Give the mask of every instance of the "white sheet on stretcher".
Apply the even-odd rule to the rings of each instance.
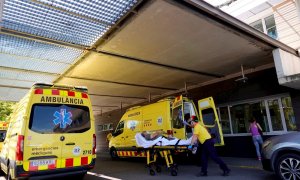
[[[179,139],[175,138],[170,140],[166,138],[161,136],[154,140],[147,140],[140,134],[142,133],[137,133],[135,136],[136,141],[138,146],[145,147],[143,148],[148,148],[154,146],[154,145],[161,146],[165,146],[176,145],[176,144]],[[181,139],[177,145],[190,145],[192,137],[191,138],[184,140],[186,139]]]

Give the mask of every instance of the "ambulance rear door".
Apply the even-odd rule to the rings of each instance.
[[[215,140],[215,145],[224,145],[224,143],[222,131],[221,127],[219,123],[219,120],[215,105],[212,97],[210,97],[198,101],[199,112],[200,120],[201,120],[200,123],[203,123],[210,133]]]
[[[59,125],[60,132],[61,134],[60,139],[62,142],[62,167],[65,168],[83,166],[90,164],[95,153],[95,148],[94,144],[96,139],[94,129],[94,120],[92,116],[92,111],[86,103],[81,105],[62,105],[60,115],[61,113],[62,117],[68,115],[70,116],[69,119],[65,118],[65,123],[61,121]],[[66,113],[65,115],[62,113]]]
[[[52,121],[55,119],[54,115],[56,111],[60,112],[60,106],[50,104],[36,103],[32,106],[30,113],[29,121],[25,128],[25,136],[18,136],[18,143],[24,141],[23,167],[25,171],[37,171],[61,168],[61,156],[62,147],[61,134],[55,133],[55,125]],[[21,159],[21,157],[17,157],[16,159]]]

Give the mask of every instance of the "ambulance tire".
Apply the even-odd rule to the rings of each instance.
[[[119,159],[117,152],[115,148],[111,148],[110,151],[110,155],[112,160],[116,160]]]
[[[83,173],[78,176],[78,179],[84,179],[85,175],[86,177],[87,172],[85,173]],[[77,179],[76,177],[75,179]]]

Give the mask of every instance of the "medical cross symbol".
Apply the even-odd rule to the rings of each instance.
[[[54,114],[54,117],[57,118],[53,120],[54,124],[56,125],[60,124],[60,128],[66,128],[67,124],[70,125],[72,122],[72,120],[70,119],[72,116],[71,112],[66,113],[66,109],[61,109],[59,113],[57,110]]]

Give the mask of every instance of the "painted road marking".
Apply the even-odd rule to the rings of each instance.
[[[231,167],[235,167],[249,169],[253,169],[264,170],[260,167],[254,166],[242,166],[232,165],[228,165]]]
[[[99,177],[111,180],[123,180],[121,179],[112,177],[101,174],[99,174],[91,172],[87,172],[87,174]]]

